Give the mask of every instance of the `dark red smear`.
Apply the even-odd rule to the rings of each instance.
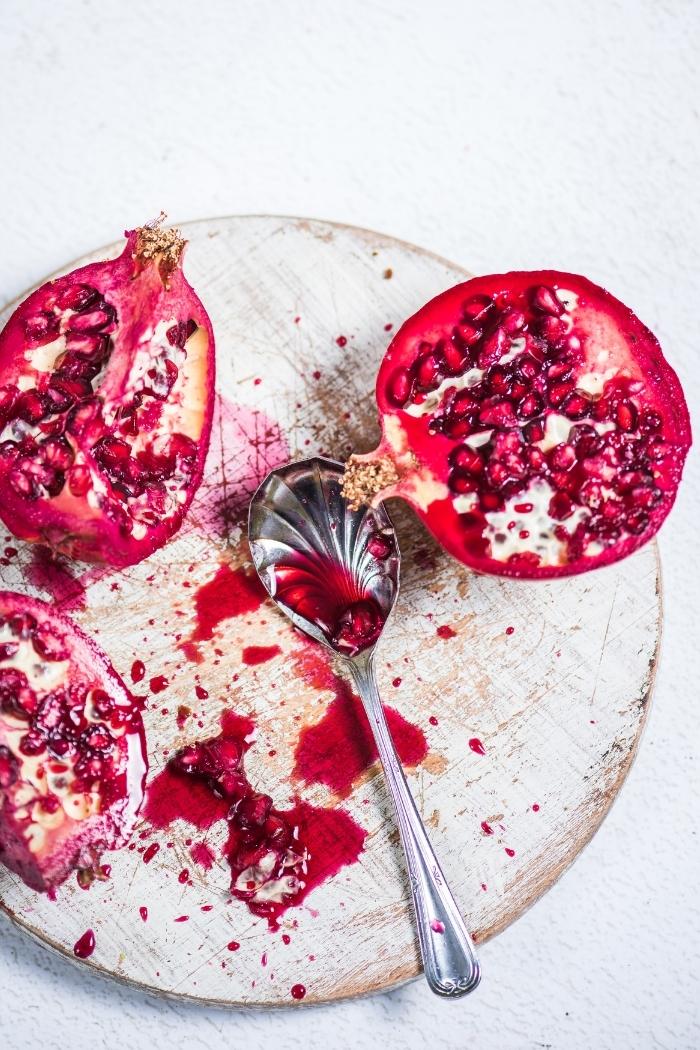
[[[438,636],[444,639],[448,639],[456,637],[456,632],[453,628],[448,625],[442,625],[437,628],[436,632]]]
[[[143,680],[145,673],[145,665],[142,661],[137,659],[133,662],[130,673],[132,682],[135,684]]]
[[[510,636],[514,633],[515,629],[513,626],[508,626],[505,631],[506,635]]]
[[[195,863],[206,870],[211,870],[215,860],[215,854],[205,842],[201,842],[193,845],[190,850],[190,855]]]
[[[296,984],[291,988],[290,993],[294,999],[300,1000],[304,998],[306,994],[306,989],[304,985],[300,984]]]
[[[139,909],[139,913],[141,918],[143,922],[146,922],[148,918],[148,908],[142,905]]]
[[[379,758],[372,733],[360,700],[352,691],[348,683],[331,672],[330,676],[335,696],[319,722],[302,730],[295,753],[294,775],[307,783],[323,783],[340,796],[347,796],[354,782]],[[384,710],[396,749],[403,764],[410,767],[418,765],[428,754],[427,738],[420,728],[406,721],[396,710],[384,705]]]
[[[515,850],[507,847],[505,849],[506,854],[511,858],[515,856]]]
[[[174,922],[179,923],[185,922],[189,920],[189,916],[187,915],[182,915],[178,917],[177,917],[173,920]]]
[[[155,828],[164,829],[177,819],[182,819],[202,830],[208,830],[216,821],[225,818],[231,803],[221,798],[217,799],[205,783],[188,776],[168,764],[154,779],[148,787],[143,813],[145,817]]]
[[[271,799],[261,794],[259,784],[253,789],[243,770],[243,756],[250,746],[254,725],[250,718],[227,711],[221,716],[222,732],[218,737],[199,742],[180,752],[154,780],[148,789],[144,815],[156,827],[163,828],[175,819],[183,819],[201,828],[210,827],[216,820],[227,819],[230,833],[223,853],[231,867],[231,894],[244,901],[253,914],[267,918],[270,928],[277,929],[279,916],[289,907],[299,905],[311,891],[346,865],[355,862],[363,848],[366,833],[344,810],[316,807],[298,799],[289,810],[280,810],[271,805]],[[277,853],[278,863],[286,859],[290,850],[297,862],[292,872],[299,880],[299,886],[283,902],[255,900],[247,887],[236,888],[240,875],[271,849]],[[253,815],[263,798],[267,798],[268,814],[261,825]],[[212,762],[223,762],[212,772]],[[281,831],[287,837],[279,847]],[[283,874],[292,870],[284,867]]]
[[[150,862],[160,850],[160,847],[158,843],[152,843],[144,852],[142,858],[144,864],[149,864]]]
[[[49,547],[37,546],[32,549],[32,560],[26,571],[27,577],[32,584],[48,593],[56,605],[60,606],[63,611],[84,609],[86,604],[85,598],[86,590],[83,581],[74,574],[69,564],[59,557],[54,556]]]
[[[90,957],[93,953],[95,949],[95,935],[92,929],[88,929],[78,940],[75,944],[73,950],[75,956],[82,959]]]
[[[169,680],[163,675],[158,675],[150,679],[149,687],[152,693],[157,694],[165,690],[169,684]]]
[[[268,646],[249,646],[244,648],[242,652],[242,659],[243,663],[249,666],[253,666],[261,664],[268,661],[282,652],[280,646],[276,645]]]
[[[486,821],[481,821],[481,828],[485,835],[490,835],[494,834],[493,829],[490,824]]]
[[[177,713],[176,722],[179,729],[183,729],[187,719],[192,713],[190,708],[184,705],[179,705]]]
[[[289,945],[291,941],[291,937],[287,934],[282,934],[282,941],[285,945]]]
[[[195,613],[196,625],[189,639],[182,643],[180,647],[189,659],[200,663],[202,659],[197,643],[210,640],[213,636],[215,628],[224,620],[256,611],[266,598],[266,593],[256,574],[247,572],[241,568],[233,570],[229,564],[225,563],[220,565],[214,577],[198,589],[195,598]]]
[[[483,743],[477,738],[471,738],[468,743],[471,750],[477,754],[481,755],[485,755],[486,753]]]
[[[438,720],[436,716],[430,716],[429,719],[429,723],[433,726],[437,726],[438,724]]]

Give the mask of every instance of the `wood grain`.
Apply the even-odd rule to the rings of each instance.
[[[97,638],[125,678],[135,657],[145,661],[149,678],[164,673],[170,686],[151,701],[146,715],[152,775],[184,742],[215,732],[223,705],[255,717],[259,734],[246,763],[251,778],[283,805],[296,789],[315,804],[337,802],[325,787],[296,785],[291,776],[299,730],[320,718],[331,695],[303,678],[304,648],[283,618],[267,605],[258,614],[224,621],[201,647],[203,664],[188,662],[177,644],[193,630],[195,588],[213,577],[221,562],[250,565],[241,516],[251,493],[266,471],[286,458],[369,450],[378,436],[372,392],[376,368],[390,336],[384,326],[397,325],[432,295],[466,277],[463,270],[425,251],[372,232],[322,222],[272,217],[239,217],[189,223],[187,274],[208,307],[217,335],[219,409],[204,482],[183,530],[163,551],[127,572],[83,572],[86,604],[71,615]],[[662,623],[657,549],[649,546],[622,564],[579,579],[529,584],[470,575],[440,551],[407,509],[392,506],[403,551],[402,594],[377,656],[382,696],[428,735],[430,754],[409,777],[449,880],[479,942],[503,930],[551,886],[595,833],[630,768],[645,723]],[[341,803],[369,833],[362,858],[285,915],[281,932],[273,935],[238,902],[228,903],[227,869],[222,861],[206,873],[192,864],[186,840],[205,837],[181,823],[155,837],[163,847],[147,867],[135,850],[111,855],[112,878],[84,892],[71,879],[54,903],[31,892],[5,870],[0,871],[0,908],[31,935],[72,959],[72,945],[88,926],[96,931],[97,949],[85,967],[161,995],[220,1005],[294,1006],[289,987],[300,981],[308,988],[303,1005],[383,990],[415,976],[420,970],[401,858],[384,784],[373,768]],[[32,549],[13,541],[19,553],[0,568],[1,587],[70,602],[71,581],[48,587]],[[280,646],[281,656],[255,667],[243,666],[240,652],[248,644]],[[194,712],[178,730],[175,713],[183,704]],[[189,867],[193,886],[180,885],[177,875]],[[196,681],[207,687],[209,700],[195,699]],[[446,623],[457,633],[447,640],[436,633]],[[471,738],[483,741],[485,756],[469,748]],[[149,907],[148,923],[140,921],[139,906]],[[233,938],[242,945],[234,954],[225,947]]]

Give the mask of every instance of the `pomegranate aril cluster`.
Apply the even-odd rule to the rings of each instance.
[[[579,506],[585,508],[585,520],[578,522],[572,535],[564,528],[554,529],[560,540],[570,545],[570,554],[582,555],[589,541],[613,542],[626,532],[638,536],[649,526],[648,511],[664,497],[656,482],[657,466],[671,451],[662,438],[663,421],[657,412],[642,408],[635,396],[641,393],[640,385],[621,375],[611,377],[595,395],[577,383],[588,370],[584,348],[566,306],[566,296],[542,284],[516,297],[479,295],[467,299],[453,325],[436,343],[419,343],[412,367],[397,369],[389,379],[389,401],[412,416],[426,416],[429,433],[446,441],[447,480],[454,497],[474,495],[467,513],[486,514],[504,509],[507,500],[541,478],[553,489],[548,512],[555,522],[566,522]],[[553,447],[547,423],[555,417],[557,442]]]
[[[196,330],[195,321],[178,322],[166,330],[162,348],[127,401],[113,408],[99,394],[100,381],[111,356],[118,324],[117,310],[95,288],[75,283],[49,298],[41,311],[23,321],[27,350],[44,357],[35,373],[36,385],[21,391],[14,385],[0,387],[0,466],[4,466],[14,493],[29,501],[59,496],[66,485],[73,496],[82,497],[93,487],[89,462],[91,458],[111,481],[112,495],[126,507],[124,512],[144,521],[149,511],[154,520],[168,510],[167,484],[175,478],[177,489],[188,482],[197,453],[195,442],[177,432],[159,442],[150,439],[149,403],[166,401],[179,375],[178,363],[186,356],[185,343]],[[145,509],[129,504],[144,495]],[[140,449],[134,448],[141,433]]]

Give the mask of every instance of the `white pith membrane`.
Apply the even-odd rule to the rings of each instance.
[[[308,869],[308,853],[304,848],[301,854],[289,846],[281,858],[273,849],[264,854],[257,864],[251,865],[238,874],[233,889],[250,901],[258,903],[268,903],[283,904],[305,887],[304,877]],[[294,827],[291,834],[294,839],[298,838],[299,831],[298,827]]]
[[[58,512],[76,513],[76,500],[81,499],[80,487],[73,489],[73,482],[80,474],[85,500],[97,517],[105,510],[117,515],[121,530],[137,540],[144,539],[150,527],[179,513],[188,496],[187,488],[195,464],[196,443],[200,436],[202,419],[195,390],[184,403],[188,383],[183,382],[183,368],[191,349],[196,357],[206,349],[206,332],[199,326],[179,346],[169,340],[167,332],[179,326],[176,316],[172,316],[141,332],[123,387],[111,396],[109,373],[119,319],[96,331],[85,332],[88,337],[109,336],[109,349],[97,375],[88,380],[93,394],[75,399],[75,409],[96,399],[100,402],[104,427],[94,440],[84,435],[92,428],[89,421],[81,434],[73,435],[65,425],[57,430],[57,436],[71,445],[72,461],[68,467],[52,472],[47,469],[41,443],[53,435],[45,429],[62,418],[67,422],[72,407],[51,413],[37,422],[11,417],[0,430],[0,443],[29,443],[30,452],[19,452],[7,474],[14,491],[30,503],[46,499]],[[172,436],[187,438],[193,445],[185,454],[177,453],[171,475],[131,483],[98,462],[100,441],[107,436],[129,443],[132,463],[139,454],[147,452],[157,457],[167,455]],[[57,370],[65,353],[81,356],[66,342],[76,334],[70,327],[82,311],[55,307],[52,312],[57,320],[57,335],[49,342],[37,346],[27,345],[24,354],[26,366],[15,382],[20,393],[37,389],[51,378],[63,378]],[[57,472],[65,479],[59,491],[51,493],[50,486]],[[139,394],[143,400],[130,416],[123,410]],[[175,366],[178,370],[174,383],[169,384],[167,368]],[[122,430],[131,418],[136,424],[126,434]],[[110,308],[108,292],[99,301]],[[51,310],[50,298],[43,309]],[[40,447],[31,449],[32,440]]]
[[[400,491],[425,513],[432,505],[448,499],[457,514],[475,514],[484,521],[482,537],[488,544],[488,557],[504,564],[523,555],[536,555],[540,567],[557,567],[569,562],[569,542],[579,528],[590,520],[597,508],[571,497],[572,510],[560,517],[553,516],[549,503],[558,491],[544,475],[525,478],[517,491],[504,497],[498,509],[485,508],[480,498],[478,477],[474,475],[474,491],[458,493],[434,476],[433,471],[414,461],[408,464],[407,474],[399,486]],[[530,355],[526,339],[519,334],[508,337],[504,352],[484,368],[471,365],[463,374],[442,379],[434,389],[418,389],[401,408],[401,413],[417,419],[448,413],[451,400],[458,393],[479,387],[492,369],[508,365]],[[572,394],[585,394],[592,405],[603,395],[610,380],[629,381],[628,400],[643,388],[643,384],[620,367],[609,367],[615,354],[609,351],[603,341],[587,371],[577,375],[575,368]],[[568,445],[576,427],[588,427],[600,437],[619,428],[614,421],[594,419],[591,415],[568,417],[561,411],[545,405],[544,434],[539,440],[530,440],[527,444],[547,453],[559,446]],[[519,417],[516,424],[504,424],[476,429],[460,442],[456,438],[451,457],[461,446],[484,450],[495,435],[519,431],[535,420]],[[384,421],[384,438],[400,462],[406,457],[411,441],[401,421],[401,415],[387,415]],[[566,310],[557,319],[564,327],[564,336],[572,334],[579,298],[566,289],[550,289]],[[596,557],[614,540],[600,540],[593,534],[587,538],[578,556]],[[620,494],[606,479],[604,474],[591,477],[599,486],[600,501],[620,501]],[[423,343],[428,354],[432,344]],[[626,469],[621,465],[611,474]]]
[[[38,858],[62,847],[70,835],[77,832],[84,821],[103,813],[101,776],[78,777],[75,766],[87,754],[86,750],[71,749],[61,756],[51,752],[47,729],[39,729],[48,710],[57,710],[71,683],[72,659],[48,660],[37,653],[30,637],[22,638],[12,628],[8,619],[0,623],[0,646],[17,647],[10,657],[0,658],[0,672],[16,671],[26,675],[27,685],[36,694],[36,713],[29,719],[21,717],[4,705],[0,707],[0,748],[8,749],[13,757],[16,779],[6,787],[0,786],[0,814],[11,815],[15,831],[21,836],[30,852]],[[72,708],[76,713],[72,722],[80,733],[103,727],[111,736],[113,745],[93,753],[111,758],[110,780],[126,775],[124,798],[114,799],[118,825],[127,824],[138,805],[129,800],[140,796],[140,783],[144,768],[138,735],[130,730],[135,746],[119,747],[118,743],[130,728],[100,717],[93,704],[95,690],[107,692],[98,681],[86,694],[84,706]],[[21,744],[28,733],[41,735],[45,745],[40,754],[25,754]],[[132,705],[127,693],[112,690],[108,692],[114,708],[130,709]],[[80,730],[82,724],[80,713],[87,724]]]

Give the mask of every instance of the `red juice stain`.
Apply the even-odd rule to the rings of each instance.
[[[339,335],[336,340],[337,345],[342,348],[347,345],[347,338],[343,335]]]
[[[304,985],[300,984],[294,984],[290,990],[290,993],[293,998],[297,1000],[301,1000],[305,997],[306,993],[306,989]]]
[[[477,754],[481,755],[485,755],[486,753],[484,746],[480,739],[476,738],[471,738],[468,743],[471,750]]]
[[[205,688],[200,685],[195,685],[195,692],[198,699],[203,700],[209,698],[209,692]]]
[[[143,922],[146,922],[148,918],[148,908],[142,905],[139,909],[139,913],[141,918]]]
[[[143,680],[146,671],[145,664],[140,660],[138,659],[133,662],[130,674],[132,683],[135,684]]]
[[[180,884],[184,884],[188,882],[189,876],[189,869],[183,869],[178,876],[178,880]]]
[[[392,683],[393,687],[397,688],[401,685],[402,681],[401,677],[397,677],[393,679]]]
[[[240,949],[240,943],[234,940],[233,940],[228,943],[227,947],[229,951],[234,952]]]
[[[434,919],[430,922],[430,927],[433,932],[440,934],[444,934],[445,926],[440,920]]]
[[[176,722],[179,729],[183,729],[185,723],[192,713],[190,708],[184,705],[178,706]]]
[[[282,652],[280,646],[276,645],[268,646],[248,646],[243,649],[242,654],[242,662],[249,666],[255,666],[261,664],[270,660]]]
[[[536,813],[539,812],[540,808],[539,804],[536,803],[532,805],[532,811]]]
[[[281,936],[282,941],[285,945],[289,945],[291,941],[291,937],[287,934],[282,934],[282,938]]]
[[[158,694],[166,689],[170,681],[163,675],[158,675],[150,679],[149,687],[152,693]]]
[[[218,735],[185,748],[187,772],[183,772],[177,755],[154,780],[148,789],[144,816],[160,829],[179,817],[204,829],[220,819],[228,821],[228,837],[223,852],[231,871],[231,896],[243,901],[254,915],[266,918],[271,929],[278,928],[278,918],[288,907],[299,905],[311,891],[347,865],[355,862],[364,847],[366,832],[340,808],[326,809],[298,800],[287,810],[274,808],[272,799],[250,784],[244,772],[244,755],[251,746],[255,726],[250,718],[226,710],[221,717],[222,732]],[[284,878],[284,888],[279,891],[268,883]],[[271,869],[263,861],[271,852],[274,862]]]
[[[448,639],[456,637],[456,632],[451,626],[447,625],[442,625],[437,627],[436,632],[438,636],[444,639]]]
[[[294,775],[306,783],[322,783],[341,796],[347,795],[355,781],[378,760],[378,755],[374,739],[360,700],[343,679],[333,675],[335,698],[327,707],[320,721],[303,729],[300,734],[295,753]],[[395,746],[403,764],[410,767],[418,765],[428,754],[427,738],[420,728],[408,722],[395,710],[385,705],[384,709]]]
[[[76,942],[73,948],[74,955],[79,958],[84,959],[89,958],[93,953],[95,949],[95,935],[93,929],[88,929]]]
[[[482,821],[480,826],[482,830],[485,835],[490,835],[494,834],[492,826],[486,821]]]
[[[251,497],[268,472],[292,459],[288,443],[278,423],[263,411],[230,401],[217,394],[211,436],[203,478],[186,519],[184,530],[203,532],[221,539],[229,538],[234,528],[244,524]]]
[[[173,920],[173,921],[177,923],[181,923],[185,922],[189,920],[189,916],[187,915],[182,915],[177,917]]]
[[[83,581],[74,574],[69,564],[59,556],[54,556],[49,547],[37,546],[32,549],[31,562],[25,571],[29,582],[48,593],[55,604],[63,610],[80,610],[85,608],[86,587]]]
[[[159,851],[161,846],[157,843],[152,843],[144,852],[142,858],[144,864],[149,864]]]
[[[438,724],[438,720],[436,716],[430,716],[429,719],[429,723],[433,726],[437,726]]]
[[[516,851],[511,848],[505,847],[505,851],[507,855],[511,858],[515,856],[515,852]]]
[[[195,598],[195,611],[196,625],[189,639],[182,643],[180,647],[187,657],[194,662],[202,662],[202,657],[197,644],[213,638],[215,628],[224,620],[251,613],[259,609],[266,597],[266,593],[257,575],[239,568],[234,570],[229,564],[225,563],[220,565],[214,577],[198,589]]]
[[[514,626],[508,626],[506,629],[505,634],[509,636],[513,634],[515,630]]]
[[[209,912],[213,910],[213,905],[203,905],[200,910],[203,912]]]
[[[196,864],[206,870],[211,870],[215,860],[215,854],[205,842],[201,842],[193,845],[190,850],[190,855]]]
[[[264,951],[261,957],[261,964],[263,967],[267,966],[268,960],[268,953]]]

